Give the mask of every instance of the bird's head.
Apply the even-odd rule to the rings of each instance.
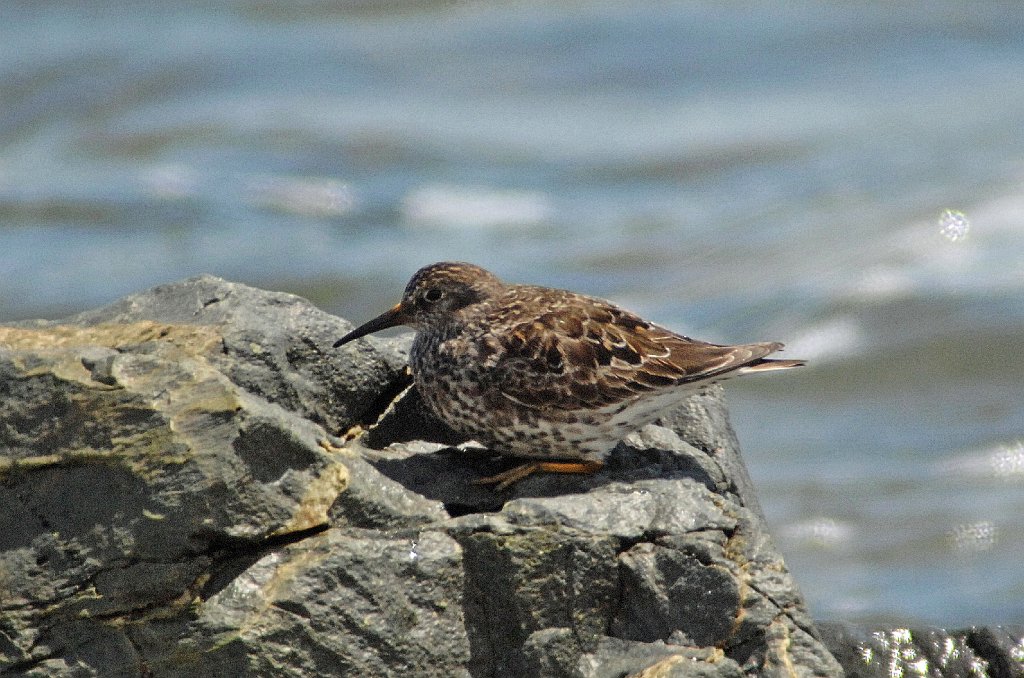
[[[460,262],[439,262],[422,268],[414,274],[405,289],[401,302],[379,316],[365,323],[337,341],[335,347],[375,332],[400,325],[406,325],[418,328],[438,325],[449,320],[461,310],[495,295],[504,287],[501,281],[491,273],[476,265]]]

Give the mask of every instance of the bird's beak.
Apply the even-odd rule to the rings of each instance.
[[[334,347],[337,348],[349,342],[369,334],[389,328],[408,323],[411,318],[404,309],[401,302],[384,313],[358,327],[334,343]]]

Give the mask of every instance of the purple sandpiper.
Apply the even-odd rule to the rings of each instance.
[[[336,341],[337,347],[368,334],[399,325],[412,326],[416,332],[409,357],[415,384],[429,410],[455,430],[501,454],[526,458],[532,461],[479,482],[496,482],[502,488],[536,471],[588,473],[599,469],[610,451],[626,435],[654,421],[682,399],[731,376],[802,366],[804,361],[766,359],[784,346],[778,342],[720,345],[695,340],[673,332],[603,300],[563,290],[504,283],[491,273],[473,264],[442,262],[419,269],[407,285],[400,303]]]

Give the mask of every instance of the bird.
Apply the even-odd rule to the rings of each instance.
[[[486,269],[466,262],[438,262],[419,269],[409,281],[399,303],[338,339],[335,348],[384,329],[406,324],[416,330],[408,358],[413,381],[428,409],[446,425],[500,455],[520,458],[525,462],[503,473],[477,480],[503,489],[534,473],[595,473],[621,439],[657,419],[679,401],[725,379],[746,374],[789,369],[806,364],[804,360],[782,360],[765,357],[784,348],[780,341],[725,346],[696,340],[664,328],[610,302],[565,290],[531,285],[507,284]]]

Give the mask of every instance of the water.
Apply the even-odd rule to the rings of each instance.
[[[239,0],[219,3],[111,3],[9,2],[0,7],[0,318],[58,317],[158,283],[204,272],[307,296],[331,312],[363,320],[392,304],[412,271],[433,260],[465,258],[509,279],[565,287],[609,297],[680,331],[719,341],[784,340],[788,355],[812,360],[807,369],[729,384],[735,425],[777,539],[818,618],[958,624],[1024,622],[1024,470],[1024,332],[1024,15],[1016,3],[650,3],[566,2],[444,3]]]

